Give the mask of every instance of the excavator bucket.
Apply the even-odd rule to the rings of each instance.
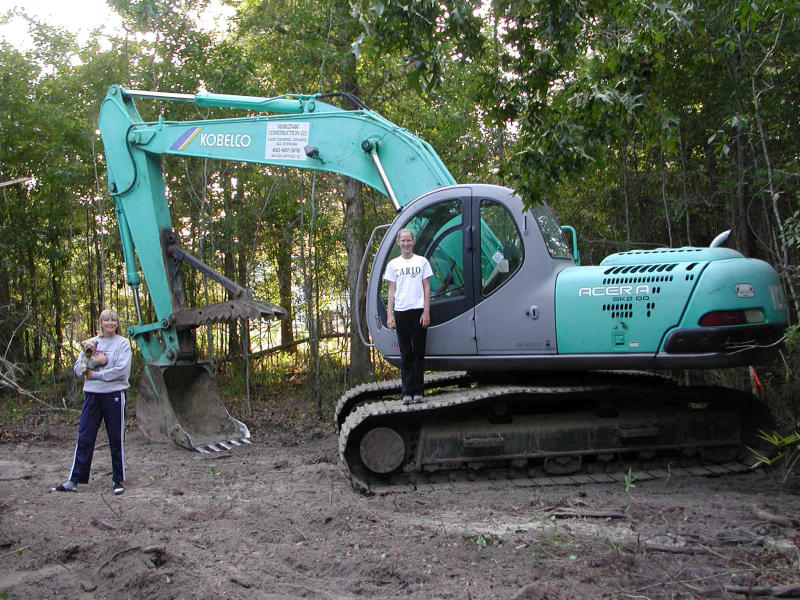
[[[147,437],[154,441],[175,443],[183,447],[203,452],[217,452],[243,444],[249,444],[250,433],[246,425],[232,417],[222,404],[210,364],[202,363],[165,366],[147,363],[140,382],[136,413],[139,424]]]

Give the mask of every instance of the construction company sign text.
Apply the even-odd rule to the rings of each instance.
[[[297,160],[302,161],[306,160],[305,147],[309,142],[310,122],[290,121],[286,122],[267,122],[265,158],[276,160]]]
[[[614,301],[648,300],[651,292],[649,285],[617,285],[613,286],[582,287],[578,289],[578,296],[607,296],[612,297]]]

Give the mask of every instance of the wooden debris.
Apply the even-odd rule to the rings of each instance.
[[[800,583],[789,584],[789,585],[770,587],[757,587],[730,585],[725,585],[725,591],[750,596],[769,596],[779,598],[796,598],[800,597]]]
[[[580,512],[555,512],[550,515],[554,519],[577,518],[588,518],[611,519],[622,519],[626,518],[625,514],[608,512],[597,512],[584,511]]]
[[[230,581],[244,588],[248,589],[252,587],[250,583],[235,576],[230,578]]]
[[[786,527],[792,527],[800,523],[797,519],[793,519],[785,516],[776,515],[768,511],[757,506],[753,506],[752,509],[753,514],[758,518],[768,522],[780,525]]]
[[[91,518],[91,523],[92,525],[101,529],[110,531],[118,528],[109,522],[95,518]]]

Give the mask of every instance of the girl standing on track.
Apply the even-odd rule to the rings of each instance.
[[[387,314],[387,324],[389,328],[396,328],[401,355],[402,400],[404,404],[422,403],[424,399],[424,368],[427,328],[430,322],[430,278],[433,273],[427,258],[413,254],[415,239],[413,232],[405,227],[398,232],[397,243],[401,250],[401,255],[388,262],[384,277],[389,283]]]

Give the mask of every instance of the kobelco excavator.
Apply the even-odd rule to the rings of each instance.
[[[573,473],[583,466],[627,456],[696,455],[704,460],[729,461],[738,455],[763,412],[751,395],[724,388],[680,386],[667,379],[640,373],[656,369],[702,369],[758,364],[775,357],[789,320],[786,300],[776,272],[768,264],[724,247],[721,235],[708,246],[636,250],[610,255],[597,266],[580,266],[576,231],[559,223],[545,204],[527,206],[508,188],[482,184],[457,184],[431,146],[348,95],[358,108],[349,111],[324,101],[335,95],[290,95],[266,98],[207,93],[181,94],[130,90],[113,85],[101,105],[99,124],[106,155],[109,189],[115,203],[129,286],[134,290],[138,322],[128,330],[146,359],[137,405],[138,419],[147,436],[203,451],[215,451],[248,441],[248,429],[224,410],[209,365],[200,361],[193,331],[201,325],[234,319],[282,317],[284,309],[260,300],[183,250],[172,224],[162,176],[161,155],[210,158],[336,172],[358,180],[388,196],[398,213],[393,223],[375,229],[368,247],[380,238],[367,284],[366,323],[372,344],[395,366],[401,361],[395,331],[386,326],[386,283],[381,277],[388,261],[400,252],[394,241],[400,227],[416,232],[415,252],[431,262],[431,315],[426,354],[427,368],[446,371],[426,377],[427,402],[404,407],[397,382],[381,382],[355,387],[340,398],[335,415],[341,459],[355,485],[365,488],[392,475],[504,465],[525,469],[537,465],[549,474]],[[133,101],[146,99],[236,109],[246,116],[192,121],[142,121]],[[234,299],[214,306],[186,307],[180,265],[198,269],[230,291]],[[140,269],[156,318],[145,324],[139,305]],[[359,277],[365,277],[366,254]]]

